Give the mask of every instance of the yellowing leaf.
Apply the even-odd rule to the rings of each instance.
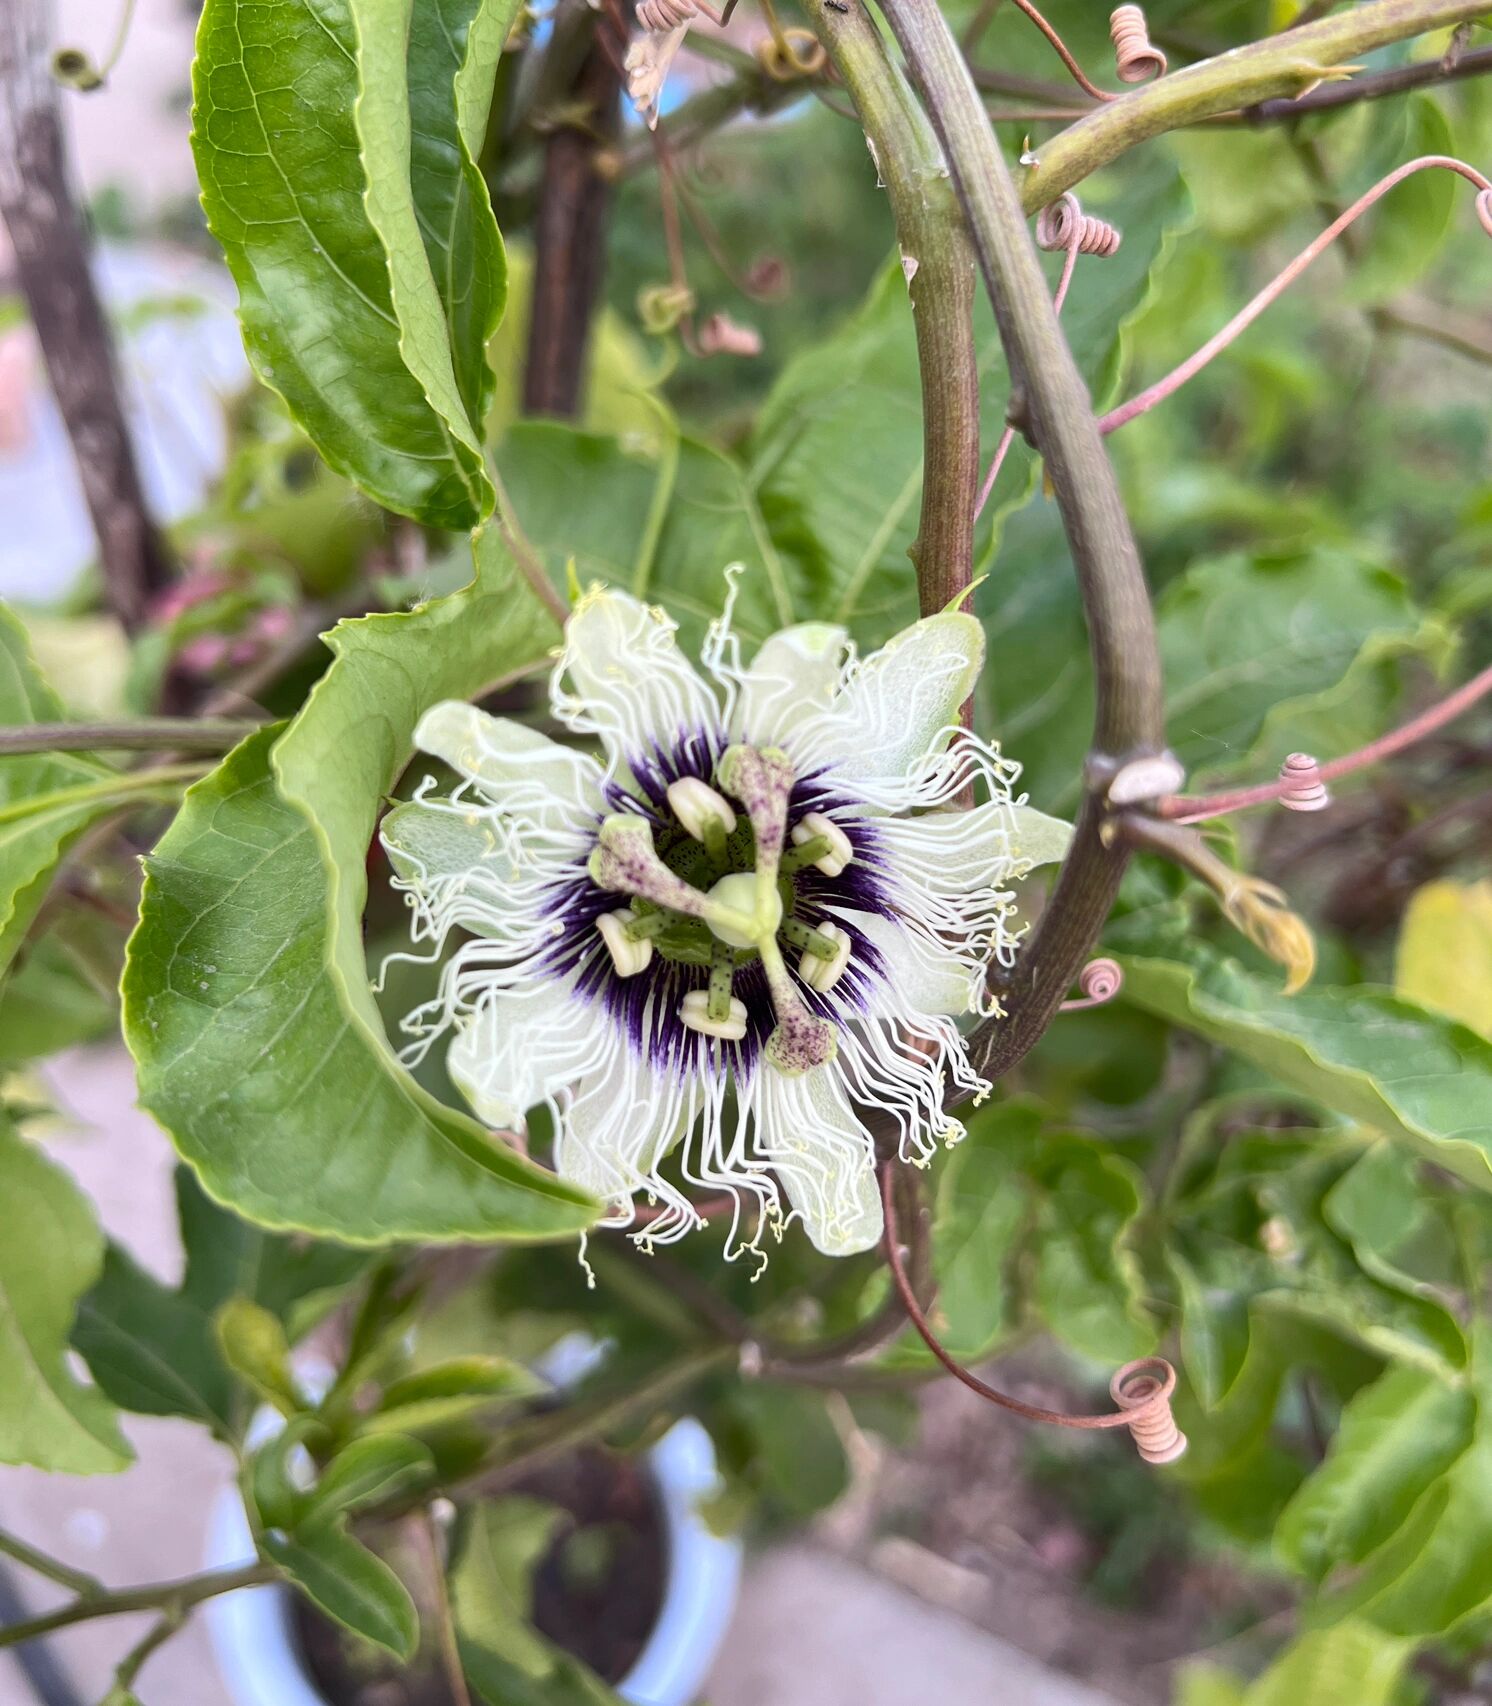
[[[1459,1021],[1492,1038],[1492,880],[1463,884],[1446,880],[1428,884],[1417,890],[1406,912],[1399,937],[1395,982],[1397,993],[1425,1007]]]

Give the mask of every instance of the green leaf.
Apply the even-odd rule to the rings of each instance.
[[[1313,698],[1345,676],[1370,641],[1381,656],[1390,642],[1407,647],[1419,635],[1423,621],[1399,576],[1344,549],[1320,546],[1288,556],[1250,556],[1240,553],[1194,565],[1165,591],[1157,608],[1167,699],[1167,723],[1174,749],[1188,767],[1217,768],[1245,760],[1267,717],[1289,731],[1290,719],[1281,708],[1294,697]],[[1364,671],[1357,686],[1378,712],[1382,694]]]
[[[215,1316],[215,1328],[221,1352],[228,1366],[258,1393],[288,1416],[304,1407],[290,1367],[289,1345],[282,1323],[271,1312],[244,1296],[235,1296],[225,1303]]]
[[[1105,1362],[1123,1362],[1148,1354],[1155,1347],[1155,1329],[1142,1307],[1143,1288],[1138,1262],[1127,1241],[1142,1204],[1141,1182],[1132,1165],[1094,1143],[1072,1138],[1046,1144],[1034,1171],[1045,1188],[1036,1235],[1035,1301],[1053,1333],[1077,1352]]]
[[[391,1382],[385,1389],[375,1410],[361,1421],[363,1432],[388,1430],[415,1431],[459,1421],[497,1405],[530,1396],[544,1389],[544,1384],[523,1367],[504,1358],[492,1356],[467,1356],[444,1362]]]
[[[1030,1192],[1020,1174],[1036,1153],[1044,1130],[1041,1108],[1033,1102],[1014,1099],[991,1104],[970,1119],[966,1137],[949,1153],[938,1178],[932,1245],[938,1287],[936,1310],[941,1335],[954,1354],[969,1360],[986,1353],[1016,1322],[1010,1267],[1022,1230],[1031,1224]]]
[[[895,260],[881,273],[861,308],[830,339],[789,363],[761,411],[748,457],[752,487],[785,565],[787,583],[798,618],[845,621],[865,644],[880,643],[917,615],[915,580],[907,554],[917,528],[922,481],[922,416],[914,330],[903,267]],[[1115,220],[1123,228],[1123,246],[1110,258],[1081,261],[1062,320],[1079,365],[1100,399],[1112,391],[1125,325],[1146,296],[1152,268],[1169,240],[1189,219],[1189,201],[1172,161],[1157,152],[1113,183],[1111,199],[1095,184],[1090,210]],[[983,442],[987,455],[1001,434],[1009,386],[1001,343],[981,291],[976,314]],[[1029,448],[1017,438],[977,536],[977,553],[985,560],[995,547],[1000,511],[1029,493],[1035,463]],[[984,603],[1022,594],[1001,568],[1000,586]],[[1061,257],[1046,261],[1053,278]]]
[[[757,1442],[752,1466],[762,1488],[782,1509],[797,1518],[806,1518],[831,1505],[848,1487],[849,1469],[840,1435],[820,1393],[801,1388],[755,1382],[741,1386],[732,1399],[733,1408],[742,1416]]]
[[[1414,893],[1400,927],[1395,974],[1395,990],[1406,999],[1461,1022],[1492,1040],[1492,880],[1463,884],[1448,880],[1428,883]]]
[[[417,1610],[406,1588],[389,1566],[338,1526],[326,1524],[299,1528],[293,1536],[269,1533],[260,1541],[264,1551],[322,1611],[366,1639],[384,1647],[403,1660],[411,1659],[418,1645],[419,1625]]]
[[[5,758],[0,764],[0,976],[14,960],[65,852],[91,824],[127,806],[175,798],[180,786],[154,772],[133,775],[117,772],[86,756],[75,754],[37,754]],[[63,709],[38,669],[24,628],[7,606],[0,602],[0,727],[61,720]]]
[[[104,1394],[77,1381],[66,1366],[66,1348],[78,1298],[99,1278],[104,1242],[87,1203],[68,1177],[0,1115],[0,1201],[5,1205],[6,1233],[0,1240],[0,1462],[21,1463],[72,1474],[111,1472],[125,1467],[133,1456]]]
[[[564,1236],[588,1226],[596,1212],[586,1197],[492,1141],[483,1127],[422,1091],[394,1056],[369,989],[361,932],[366,857],[382,799],[409,758],[414,726],[427,706],[443,698],[468,698],[541,660],[554,632],[488,533],[478,582],[462,593],[410,611],[341,624],[330,638],[335,660],[289,729],[257,732],[191,793],[151,860],[124,981],[125,1035],[137,1062],[142,1104],[156,1115],[212,1193],[265,1225],[306,1229],[353,1242]]]
[[[1348,269],[1343,299],[1359,305],[1379,304],[1407,290],[1433,266],[1444,244],[1462,186],[1451,171],[1426,168],[1391,190],[1383,204],[1367,219],[1362,253]],[[1440,102],[1429,94],[1410,94],[1404,110],[1408,133],[1385,170],[1397,162],[1426,155],[1455,155],[1456,143]]]
[[[355,1440],[329,1461],[306,1505],[305,1521],[325,1520],[391,1496],[434,1474],[434,1465],[428,1448],[416,1440],[392,1432],[378,1436]]]
[[[171,1290],[137,1265],[124,1249],[109,1245],[100,1279],[80,1305],[71,1343],[84,1358],[98,1386],[120,1407],[140,1414],[184,1416],[210,1427],[219,1437],[232,1437],[238,1420],[234,1386],[217,1341],[210,1315],[183,1293]]]
[[[297,0],[207,0],[199,29],[194,77],[193,144],[208,220],[240,289],[240,315],[251,359],[263,380],[279,392],[327,460],[382,504],[433,525],[469,529],[491,511],[492,492],[482,461],[479,411],[491,384],[476,371],[503,304],[501,243],[462,129],[473,130],[494,65],[491,17],[460,43],[477,9],[459,0],[413,9],[413,0],[323,0],[311,11]]]
[[[0,987],[0,1068],[32,1060],[112,1031],[117,1023],[117,989],[123,957],[123,932],[111,919],[77,905],[62,908],[46,929],[25,943]]]
[[[1416,1503],[1470,1445],[1477,1416],[1474,1395],[1412,1367],[1392,1367],[1348,1403],[1324,1463],[1305,1481],[1285,1510],[1275,1530],[1275,1550],[1288,1566],[1319,1584],[1335,1566],[1358,1564],[1399,1529]]]
[[[1242,1695],[1243,1706],[1361,1706],[1391,1706],[1413,1651],[1411,1643],[1391,1638],[1365,1623],[1344,1623],[1332,1629],[1308,1632],[1298,1637]]]
[[[1181,1670],[1177,1683],[1174,1706],[1247,1706],[1244,1685],[1230,1674],[1211,1664],[1186,1664]]]
[[[583,1665],[555,1647],[531,1626],[533,1573],[547,1553],[564,1513],[553,1505],[516,1495],[476,1504],[463,1522],[459,1555],[449,1580],[462,1661],[468,1680],[488,1706],[619,1706],[618,1697]]]
[[[1291,998],[1198,942],[1185,949],[1186,960],[1125,956],[1123,998],[1237,1053],[1305,1095],[1412,1148],[1482,1189],[1492,1189],[1492,1045],[1467,1029],[1375,988],[1310,987]]]

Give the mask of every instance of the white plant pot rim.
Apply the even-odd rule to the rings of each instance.
[[[662,1606],[644,1649],[615,1691],[632,1706],[690,1706],[702,1687],[732,1618],[739,1589],[742,1549],[740,1540],[713,1535],[699,1516],[696,1504],[720,1485],[710,1436],[696,1419],[685,1418],[676,1423],[647,1456],[664,1516],[665,1574]],[[330,1706],[310,1681],[293,1632],[291,1591],[279,1583],[220,1595],[204,1604],[216,1659],[234,1706]],[[230,1486],[214,1502],[207,1531],[206,1562],[210,1568],[234,1568],[253,1562],[257,1553],[238,1491]]]

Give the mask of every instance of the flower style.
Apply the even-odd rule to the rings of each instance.
[[[819,1250],[842,1255],[872,1247],[882,1232],[872,1141],[861,1112],[875,1110],[898,1132],[903,1159],[922,1160],[963,1130],[943,1109],[949,1085],[977,1094],[988,1088],[972,1070],[956,1016],[997,1010],[985,992],[988,963],[1013,957],[1011,879],[1064,850],[1068,828],[1011,798],[1018,768],[956,723],[982,662],[983,634],[973,617],[950,613],[920,621],[862,662],[842,628],[808,623],[774,634],[745,667],[726,612],[704,646],[705,679],[683,655],[668,617],[623,593],[593,588],[572,612],[551,687],[554,714],[575,735],[598,737],[606,762],[462,703],[439,703],[421,719],[415,742],[462,778],[447,798],[428,780],[384,821],[382,839],[414,915],[414,936],[440,955],[453,930],[464,938],[444,966],[439,994],[404,1021],[413,1059],[450,1032],[450,1074],[484,1121],[521,1130],[528,1109],[548,1105],[559,1172],[609,1204],[615,1225],[631,1224],[634,1192],[648,1191],[660,1210],[634,1237],[668,1243],[700,1222],[691,1201],[662,1168],[672,1154],[684,1184],[731,1191],[736,1203],[728,1253],[799,1216]],[[990,797],[968,811],[941,810],[977,780]]]

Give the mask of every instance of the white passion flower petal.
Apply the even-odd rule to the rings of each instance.
[[[651,130],[656,128],[658,121],[658,103],[672,62],[681,47],[689,26],[688,20],[664,31],[643,30],[633,40],[627,50],[624,61],[629,99]]]
[[[414,737],[417,748],[446,762],[471,784],[483,801],[496,806],[519,828],[555,833],[587,826],[602,808],[602,769],[590,755],[564,747],[522,724],[491,716],[463,702],[443,701],[432,707],[418,723]]]
[[[607,1027],[597,1007],[578,998],[571,985],[556,981],[489,991],[476,1010],[460,1023],[446,1059],[451,1076],[481,1118],[493,1126],[522,1131],[529,1108],[552,1101],[584,1074],[602,1071],[609,1056]]]
[[[809,622],[783,630],[765,640],[741,676],[732,722],[732,736],[762,745],[780,745],[793,756],[805,721],[828,710],[841,686],[851,645],[842,626]]]
[[[627,594],[596,586],[584,595],[567,622],[564,647],[553,677],[551,695],[556,716],[575,732],[600,736],[614,773],[692,737],[715,735],[721,726],[720,702],[676,644],[676,625],[659,609],[644,604]]]
[[[963,613],[945,613],[918,621],[850,671],[829,709],[805,725],[798,739],[847,786],[853,783],[870,808],[891,811],[936,805],[954,796],[968,776],[968,741],[961,740],[949,750],[962,704],[970,696],[984,658],[984,636],[978,620]]]

